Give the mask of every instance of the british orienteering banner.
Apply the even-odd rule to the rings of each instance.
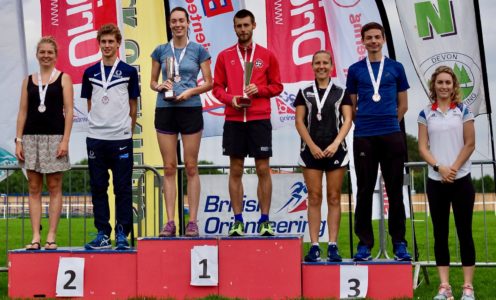
[[[0,0],[0,28],[4,29],[2,33],[2,41],[0,45],[0,55],[2,68],[0,68],[0,90],[2,91],[0,117],[0,128],[2,128],[0,135],[0,166],[7,166],[16,165],[17,161],[15,157],[15,145],[14,140],[16,133],[16,119],[19,107],[19,101],[21,93],[21,88],[23,80],[27,75],[26,47],[25,42],[25,36],[23,14],[21,1]],[[1,170],[0,173],[0,181],[4,180],[9,172]]]
[[[208,51],[211,56],[211,70],[213,72],[218,54],[227,47],[231,46],[238,41],[233,28],[233,18],[235,13],[239,10],[244,7],[241,0],[169,0],[170,9],[177,7],[183,7],[188,11],[190,19],[190,27],[189,36],[190,40],[202,45]],[[224,120],[224,106],[210,91],[201,95],[203,107],[204,128],[203,133],[203,137],[216,136],[222,135]],[[202,84],[201,72],[198,81],[198,85]]]
[[[58,55],[56,67],[60,70],[69,74],[72,78],[74,86],[74,117],[73,130],[78,131],[85,131],[87,126],[87,106],[86,99],[79,98],[81,89],[82,77],[85,69],[94,64],[101,59],[101,54],[96,38],[98,29],[104,24],[108,23],[121,24],[118,15],[120,11],[120,1],[112,0],[63,1],[61,0],[40,0],[42,31],[42,36],[51,35],[56,39],[58,46]],[[122,52],[124,47],[120,47]]]
[[[301,174],[272,174],[273,188],[270,215],[271,222],[277,235],[304,235],[304,240],[309,241],[307,214],[308,191]],[[234,216],[228,191],[225,187],[228,180],[228,175],[224,174],[217,175],[199,175],[202,188],[200,196],[198,215],[198,223],[200,236],[226,236],[234,220]],[[254,174],[245,174],[242,179],[246,194],[243,197],[243,215],[245,227],[245,232],[249,235],[258,235],[258,222],[261,213],[257,195],[258,177]],[[323,242],[328,241],[327,210],[327,200],[324,192],[321,210],[322,219],[319,228],[319,239]],[[347,212],[347,203],[342,202],[343,210]],[[324,181],[323,190],[327,189]]]
[[[412,61],[424,88],[427,94],[430,76],[436,68],[442,65],[452,67],[460,83],[462,98],[465,104],[469,106],[475,115],[490,113],[490,106],[486,100],[486,87],[483,79],[485,71],[481,60],[482,38],[478,31],[481,22],[477,20],[478,11],[475,6],[478,2],[472,1],[434,0],[430,1],[408,0],[395,0],[401,25]]]

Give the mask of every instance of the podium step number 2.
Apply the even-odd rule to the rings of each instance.
[[[193,286],[218,286],[218,246],[194,246],[191,250],[191,279],[190,284]]]
[[[340,299],[354,298],[364,298],[367,296],[368,284],[368,266],[353,265],[340,265]]]
[[[66,257],[60,257],[59,263],[56,284],[56,297],[84,297],[84,258]]]

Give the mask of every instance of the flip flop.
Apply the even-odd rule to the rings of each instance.
[[[37,251],[41,249],[41,246],[39,242],[33,242],[31,243],[27,245],[26,244],[25,250],[28,251]]]
[[[49,242],[47,241],[44,247],[45,250],[57,250],[57,245],[55,241],[51,242]]]

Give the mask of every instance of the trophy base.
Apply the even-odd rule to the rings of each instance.
[[[163,93],[163,99],[166,101],[171,102],[176,101],[177,98],[175,92],[173,91],[166,91],[164,92]]]
[[[250,98],[246,97],[241,97],[237,99],[237,103],[239,107],[245,108],[250,107],[252,103],[252,100]]]

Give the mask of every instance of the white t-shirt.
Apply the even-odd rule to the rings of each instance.
[[[464,145],[463,130],[463,126],[465,122],[474,120],[474,115],[466,105],[462,104],[452,105],[444,114],[434,103],[424,108],[419,114],[417,122],[423,124],[427,127],[429,142],[429,150],[439,164],[445,166],[451,166],[455,161]],[[468,159],[460,168],[457,172],[456,179],[462,178],[471,172],[471,163]],[[428,168],[428,178],[439,181],[442,179],[440,174],[434,170],[430,165]]]

